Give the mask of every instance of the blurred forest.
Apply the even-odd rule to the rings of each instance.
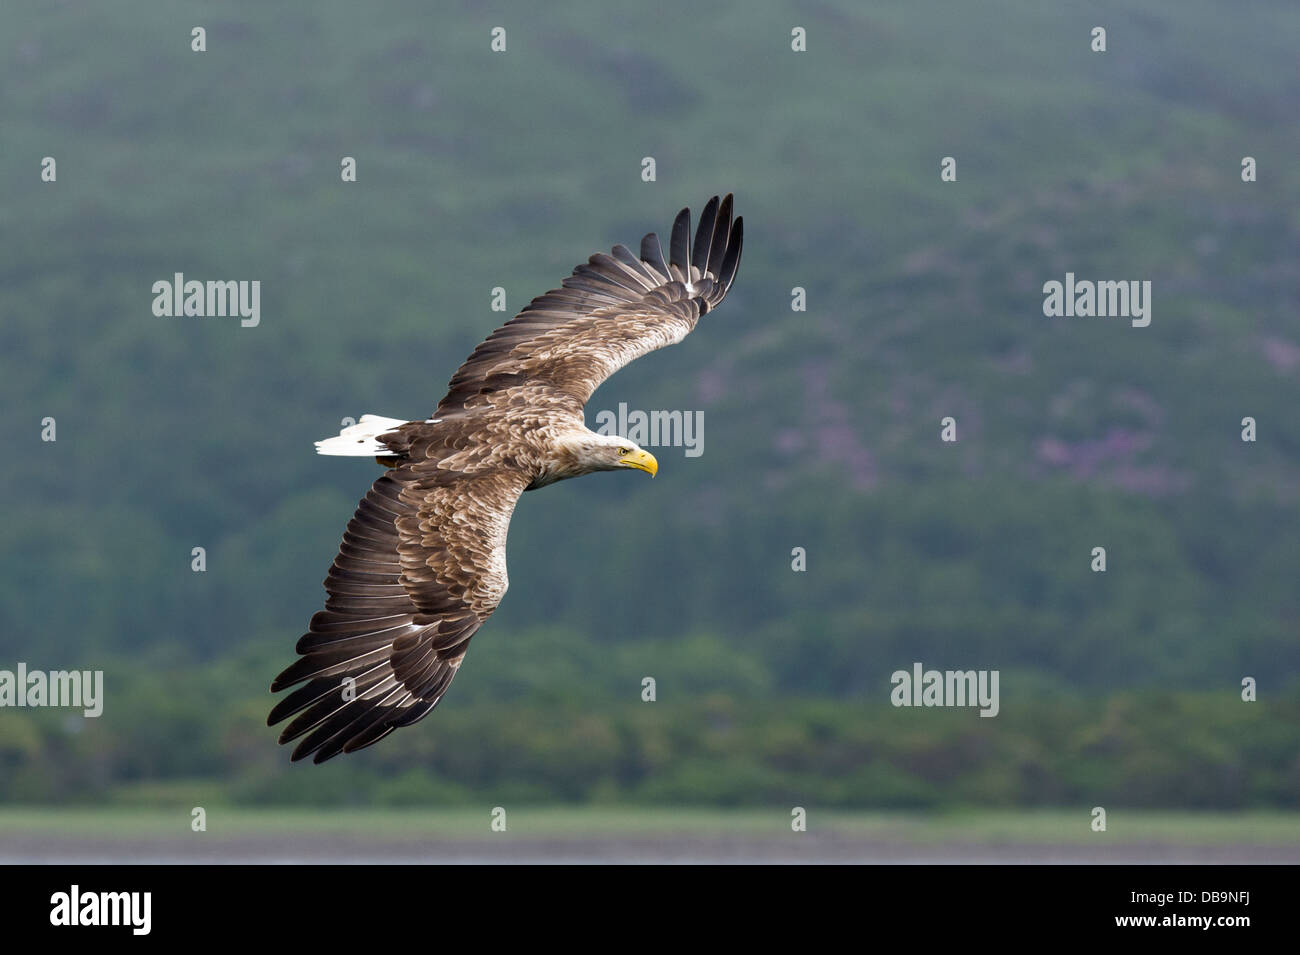
[[[456,805],[478,800],[918,807],[1107,804],[1177,808],[1300,807],[1300,324],[1298,6],[1287,2],[1049,5],[772,2],[650,6],[421,4],[152,3],[15,5],[0,39],[0,379],[4,535],[0,536],[0,668],[104,669],[105,714],[0,709],[0,802]],[[746,224],[745,255],[733,294],[682,344],[639,361],[602,386],[587,408],[704,410],[704,454],[658,447],[659,476],[597,475],[524,496],[510,530],[510,591],[437,711],[373,749],[319,767],[290,764],[265,723],[271,682],[325,596],[320,583],[374,463],[317,458],[311,445],[360,413],[427,417],[459,362],[504,317],[489,306],[500,285],[512,314],[595,252],[668,228],[677,209],[731,190]],[[890,674],[912,666],[1001,670],[1001,713],[890,707]],[[1043,317],[1042,284],[1066,275],[1153,282],[1152,323]],[[151,285],[178,272],[199,280],[261,280],[261,322],[153,316]],[[1108,27],[1108,52],[1089,50],[1094,25]],[[340,181],[341,157],[357,157],[358,182]],[[1258,182],[1241,181],[1242,156],[1257,158]],[[489,50],[492,27],[507,28],[507,52]],[[958,160],[957,182],[940,182],[942,157]],[[44,156],[57,158],[57,183],[39,180]],[[793,26],[807,28],[807,53],[790,50]],[[1258,680],[1259,702],[1240,701],[1244,677]],[[958,442],[939,440],[944,416],[957,419]],[[1094,546],[1107,548],[1107,572],[1089,570]],[[206,26],[207,52],[190,50],[193,26]],[[1240,440],[1244,416],[1257,419],[1258,441]],[[644,156],[656,157],[657,181],[640,181]],[[806,548],[807,572],[791,571],[792,548]],[[44,417],[57,419],[57,442],[40,440]],[[190,570],[194,546],[206,548],[207,571]],[[657,701],[641,701],[643,677],[656,678]],[[806,289],[807,311],[791,311],[792,288]]]

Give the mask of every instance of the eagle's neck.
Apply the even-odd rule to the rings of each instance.
[[[557,482],[591,473],[599,468],[591,464],[588,450],[594,443],[604,440],[598,434],[583,427],[542,433],[541,464],[537,475],[526,490],[537,489]]]

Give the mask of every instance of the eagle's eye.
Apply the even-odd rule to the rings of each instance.
[[[620,456],[628,454],[630,449],[623,447],[618,448],[618,453]]]

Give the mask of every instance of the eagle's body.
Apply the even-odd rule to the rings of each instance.
[[[359,504],[324,584],[329,598],[296,646],[301,657],[274,680],[272,692],[304,684],[278,703],[267,721],[271,725],[294,715],[279,741],[301,739],[292,759],[313,755],[316,762],[372,744],[398,727],[417,722],[438,703],[463,659],[470,639],[495,608],[508,588],[505,552],[508,525],[521,492],[596,471],[633,468],[656,473],[656,459],[622,437],[598,435],[584,426],[583,407],[598,385],[630,360],[681,340],[726,293],[736,275],[742,242],[742,221],[732,222],[732,198],[707,203],[691,249],[689,211],[683,209],[674,224],[668,261],[654,233],[643,238],[639,258],[622,245],[579,266],[560,288],[544,294],[482,343],[456,373],[431,419],[407,422],[364,415],[359,424],[317,444],[320,453],[374,456],[388,467]]]

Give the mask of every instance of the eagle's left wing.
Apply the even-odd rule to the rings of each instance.
[[[487,468],[472,474],[439,467],[436,459],[395,468],[380,476],[359,504],[324,584],[330,597],[297,644],[299,659],[275,678],[273,693],[302,684],[274,707],[268,718],[268,726],[294,716],[279,738],[281,743],[299,740],[291,759],[312,756],[317,763],[373,744],[398,727],[413,724],[429,713],[444,695],[465,655],[470,639],[496,607],[506,590],[505,543],[509,520],[529,477],[506,468]]]
[[[667,262],[656,233],[648,234],[642,241],[639,257],[620,244],[609,254],[597,253],[563,282],[563,286],[534,299],[520,314],[491,334],[455,373],[434,417],[478,407],[480,396],[512,388],[538,389],[550,397],[560,397],[577,413],[603,380],[641,355],[681,340],[705,313],[722,301],[736,276],[743,240],[742,218],[732,219],[733,196],[713,197],[704,208],[692,248],[689,209],[682,209],[674,223]]]

